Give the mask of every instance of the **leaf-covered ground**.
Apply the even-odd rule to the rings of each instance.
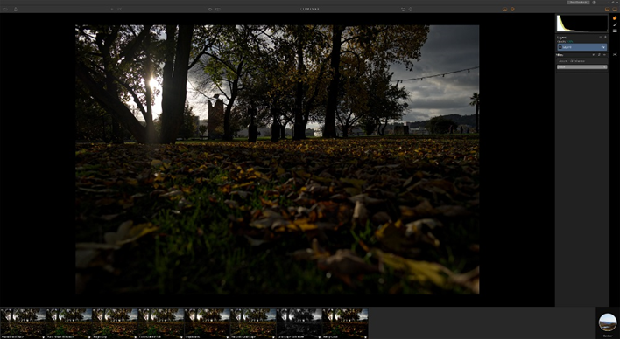
[[[76,293],[311,293],[478,293],[479,239],[479,167],[477,138],[456,136],[452,138],[411,137],[269,142],[219,142],[166,145],[138,145],[76,144],[75,161]]]

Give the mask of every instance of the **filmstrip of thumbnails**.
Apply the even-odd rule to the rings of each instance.
[[[369,338],[369,320],[367,308],[1,308],[0,313],[0,337],[17,339],[24,338],[68,339],[78,338],[99,339],[123,338],[146,339],[179,338],[195,339],[210,338],[241,339],[268,338],[298,339],[305,338],[333,339],[346,338]]]

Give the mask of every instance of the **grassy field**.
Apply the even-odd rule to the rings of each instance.
[[[318,138],[297,142],[190,142],[171,145],[139,145],[75,144],[75,170],[76,293],[234,293],[248,294],[297,293],[477,293],[479,257],[479,182],[478,141],[476,136],[448,136],[382,137],[327,140]]]

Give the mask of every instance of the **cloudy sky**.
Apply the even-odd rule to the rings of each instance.
[[[452,114],[466,115],[475,113],[475,108],[469,106],[470,98],[474,92],[479,92],[479,67],[479,45],[479,25],[432,25],[426,42],[422,47],[420,60],[414,63],[414,68],[412,72],[405,70],[404,66],[395,64],[391,66],[394,81],[403,80],[400,86],[404,86],[409,93],[407,102],[409,106],[402,121],[423,121],[439,115]],[[203,97],[194,93],[192,85],[188,82],[188,98],[190,105],[194,106],[194,113],[200,116],[201,121],[207,119],[206,104]],[[161,95],[159,95],[153,108],[154,119],[161,113]],[[441,75],[422,80],[408,80],[414,79],[459,71],[471,68],[475,68],[470,70],[457,73]],[[308,127],[313,128],[320,126],[315,123],[310,123]],[[139,119],[144,120],[140,115]]]
[[[85,313],[82,313],[83,317],[83,321],[90,321],[92,318],[92,310],[91,308],[87,308]]]
[[[475,25],[462,26],[458,25],[432,25],[427,40],[421,51],[421,59],[415,63],[413,72],[406,71],[403,66],[394,65],[390,68],[394,72],[393,80],[419,78],[440,74],[454,72],[479,66],[479,26]],[[475,108],[469,106],[470,98],[474,92],[479,92],[479,67],[468,71],[429,78],[422,80],[403,81],[403,85],[409,93],[408,108],[402,121],[423,121],[439,115],[452,114],[459,114],[464,115],[475,114]]]
[[[614,315],[610,314],[604,314],[600,319],[601,322],[607,322],[609,323],[616,322],[616,317]]]
[[[277,314],[277,313],[276,309],[270,309],[270,312],[267,314],[268,318],[266,321],[271,321],[275,319]]]
[[[229,320],[230,315],[229,313],[229,309],[224,309],[223,313],[221,314],[222,316],[222,320],[225,321]]]

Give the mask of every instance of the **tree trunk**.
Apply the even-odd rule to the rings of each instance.
[[[129,131],[136,139],[140,143],[145,143],[146,141],[145,129],[137,120],[129,110],[118,97],[117,93],[111,93],[105,90],[102,85],[97,83],[88,72],[88,68],[79,62],[75,64],[75,71],[77,76],[80,80],[81,84],[85,86],[89,92],[102,107],[113,116],[117,118]]]
[[[278,142],[279,138],[280,130],[278,120],[279,115],[278,110],[277,108],[271,107],[271,110],[273,115],[272,119],[273,119],[271,127],[271,141],[274,142]]]
[[[155,143],[157,138],[154,127],[152,119],[152,84],[149,83],[150,86],[145,86],[146,90],[145,97],[146,95],[146,111],[144,116],[145,120],[146,138],[146,143]],[[152,62],[150,56],[150,41],[151,43],[150,30],[153,25],[147,24],[144,28],[145,31],[149,31],[146,36],[144,41],[145,45],[145,70],[144,81],[146,82],[152,80]]]
[[[301,41],[301,34],[299,34],[297,43],[298,69],[298,75],[300,78],[297,82],[295,105],[294,117],[293,140],[300,140],[305,138],[305,127],[302,121],[303,119],[302,105],[303,97],[303,80],[302,82],[301,77],[303,70],[304,59],[303,58],[303,47]],[[301,28],[298,24],[298,30],[301,30]]]
[[[284,140],[286,139],[286,133],[285,128],[286,124],[282,124],[280,125],[281,139]]]
[[[251,107],[248,109],[248,113],[250,116],[249,136],[248,141],[251,142],[256,142],[257,140],[257,126],[255,123],[255,118],[257,114],[257,108],[255,107]]]
[[[232,141],[233,139],[232,131],[230,129],[230,120],[231,110],[238,94],[238,83],[242,69],[243,69],[244,62],[242,60],[237,67],[235,80],[233,81],[230,99],[225,111],[224,116],[224,133],[223,140],[228,141]]]
[[[333,44],[331,59],[331,65],[333,76],[328,89],[328,99],[326,112],[325,131],[323,137],[328,138],[332,138],[336,137],[336,128],[335,124],[336,116],[337,102],[340,73],[340,66],[342,42],[342,34],[346,26],[340,25],[333,25],[333,37],[332,46]]]
[[[388,120],[389,119],[385,118],[384,123],[379,128],[381,131],[380,135],[383,136],[385,135],[385,130],[387,126]]]
[[[167,38],[166,45],[167,49],[166,54],[166,64],[164,67],[164,79],[162,95],[162,126],[160,138],[160,143],[174,143],[179,132],[183,121],[184,106],[187,98],[187,66],[189,61],[189,57],[194,26],[192,25],[179,25],[179,31],[178,42],[176,48],[176,57],[175,59],[174,38],[176,31],[176,25],[166,25],[166,30]],[[174,57],[174,64],[172,62]]]

